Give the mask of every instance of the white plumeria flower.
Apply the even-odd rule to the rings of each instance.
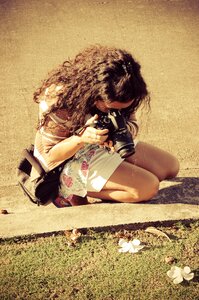
[[[183,280],[184,279],[189,281],[189,280],[193,279],[194,275],[194,273],[190,273],[191,271],[190,267],[186,266],[182,269],[182,268],[176,266],[172,266],[170,270],[168,272],[167,270],[167,275],[172,279],[174,284],[178,284],[182,282]]]
[[[120,247],[119,252],[123,253],[126,252],[132,253],[136,253],[144,247],[143,245],[140,245],[140,241],[137,239],[135,239],[132,241],[127,242],[125,239],[120,239],[118,243],[121,248]]]

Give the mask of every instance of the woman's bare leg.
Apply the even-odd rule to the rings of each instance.
[[[159,181],[157,177],[153,174],[148,171],[143,169],[128,162],[124,161],[119,166],[111,176],[103,188],[100,192],[88,192],[88,196],[91,197],[122,202],[137,202],[146,201],[150,199],[157,194],[159,187]]]
[[[176,176],[178,174],[179,170],[179,162],[174,156],[167,152],[151,145],[143,142],[139,142],[136,147],[136,153],[132,156],[126,159],[126,161],[127,161],[146,170],[147,170],[157,176],[160,181],[161,181],[167,178],[172,178]]]
[[[176,176],[179,170],[179,162],[174,156],[167,152],[158,148],[143,142],[139,142],[136,147],[136,153],[132,156],[128,157],[115,171],[109,179],[103,188],[100,192],[88,192],[88,196],[98,198],[109,200],[113,200],[121,202],[138,202],[150,200],[150,199],[157,194],[159,187],[159,181],[163,180],[167,178],[171,178]]]

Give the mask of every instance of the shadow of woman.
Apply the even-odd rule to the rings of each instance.
[[[165,204],[179,203],[197,205],[199,204],[199,178],[197,177],[178,177],[164,182],[163,183],[163,187],[159,190],[158,194],[152,200],[146,203],[151,203],[158,204],[156,203]],[[164,185],[165,182],[166,182],[167,186]]]

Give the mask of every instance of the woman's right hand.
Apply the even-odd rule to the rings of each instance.
[[[98,116],[99,115],[96,115],[92,117],[86,122],[86,126],[87,126],[81,134],[80,135],[82,143],[95,144],[103,145],[107,139],[108,137],[108,129],[98,129],[94,127],[94,122],[97,120]]]

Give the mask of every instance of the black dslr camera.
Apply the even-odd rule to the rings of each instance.
[[[95,123],[95,128],[102,129],[109,129],[108,138],[106,139],[114,141],[113,142],[113,144],[116,152],[118,152],[122,158],[126,158],[131,155],[135,153],[134,143],[132,137],[132,136],[127,127],[125,118],[123,116],[119,110],[111,110],[107,113],[109,114],[102,113],[98,113],[98,119]]]

